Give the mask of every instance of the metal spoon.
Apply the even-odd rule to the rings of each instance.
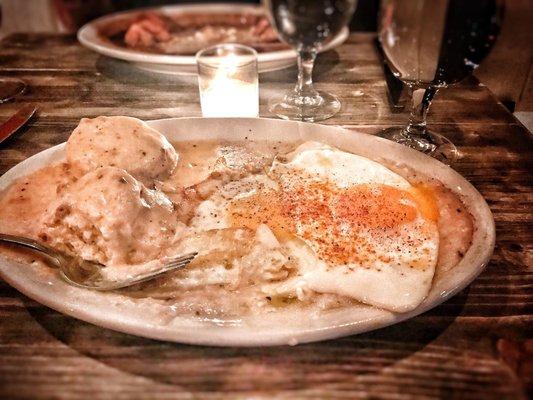
[[[58,251],[39,242],[25,237],[3,234],[0,233],[0,242],[10,243],[26,247],[41,253],[50,261],[53,266],[58,268],[60,277],[72,285],[88,289],[103,291],[114,290],[127,287],[153,279],[165,273],[185,267],[195,258],[198,253],[194,252],[183,255],[161,259],[161,263],[155,268],[148,271],[127,278],[122,280],[110,280],[103,275],[101,271],[107,267],[100,263],[84,260],[78,257],[74,257]]]

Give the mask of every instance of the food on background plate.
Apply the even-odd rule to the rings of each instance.
[[[180,55],[192,55],[204,48],[213,45],[223,43],[238,43],[250,46],[259,51],[275,51],[289,48],[284,43],[280,42],[276,34],[265,16],[251,13],[185,13],[167,14],[156,12],[142,12],[134,17],[117,21],[101,28],[100,35],[109,39],[117,45],[145,52]]]
[[[20,179],[0,195],[0,232],[34,237],[63,250],[106,264],[110,269],[127,270],[129,265],[168,255],[199,251],[198,256],[187,268],[120,292],[124,297],[149,298],[172,306],[177,314],[196,318],[220,320],[303,309],[318,313],[362,303],[396,312],[405,312],[416,308],[428,294],[435,274],[451,273],[470,246],[473,229],[472,217],[456,195],[439,182],[393,164],[381,163],[316,142],[295,143],[245,140],[230,142],[211,141],[175,142],[171,148],[163,136],[140,121],[126,117],[100,117],[82,120],[67,143],[67,162],[47,167]],[[55,194],[41,200],[43,175]],[[119,149],[116,158],[107,156],[112,149]],[[146,146],[152,156],[146,158],[142,153]]]

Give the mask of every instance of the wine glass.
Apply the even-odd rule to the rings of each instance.
[[[23,81],[19,79],[15,78],[0,78],[0,104],[4,103],[11,100],[25,92],[27,88],[27,84]]]
[[[329,118],[340,110],[341,104],[337,97],[329,93],[318,91],[313,87],[312,76],[314,63],[318,50],[333,39],[348,23],[355,9],[357,0],[263,0],[263,4],[267,10],[272,23],[281,39],[293,47],[298,52],[298,81],[295,87],[280,100],[270,102],[270,111],[279,117],[285,119],[308,121],[317,121]]]
[[[443,136],[428,130],[426,126],[426,117],[433,98],[439,89],[458,82],[471,74],[491,49],[499,32],[503,6],[501,0],[382,0],[380,13],[379,38],[386,60],[394,75],[405,83],[412,91],[412,108],[408,125],[404,129],[392,128],[384,130],[379,136],[398,142],[448,163],[455,161],[458,156],[458,150],[452,142]]]

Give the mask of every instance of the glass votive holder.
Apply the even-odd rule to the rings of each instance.
[[[200,98],[203,117],[257,117],[259,113],[259,99],[257,53],[253,48],[232,43],[216,45],[199,51],[196,55]]]

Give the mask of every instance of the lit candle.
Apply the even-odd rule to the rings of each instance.
[[[198,74],[201,106],[203,117],[257,117],[259,113],[259,98],[257,64],[257,55],[255,50],[245,46],[233,44],[222,44],[202,50],[197,54]]]

